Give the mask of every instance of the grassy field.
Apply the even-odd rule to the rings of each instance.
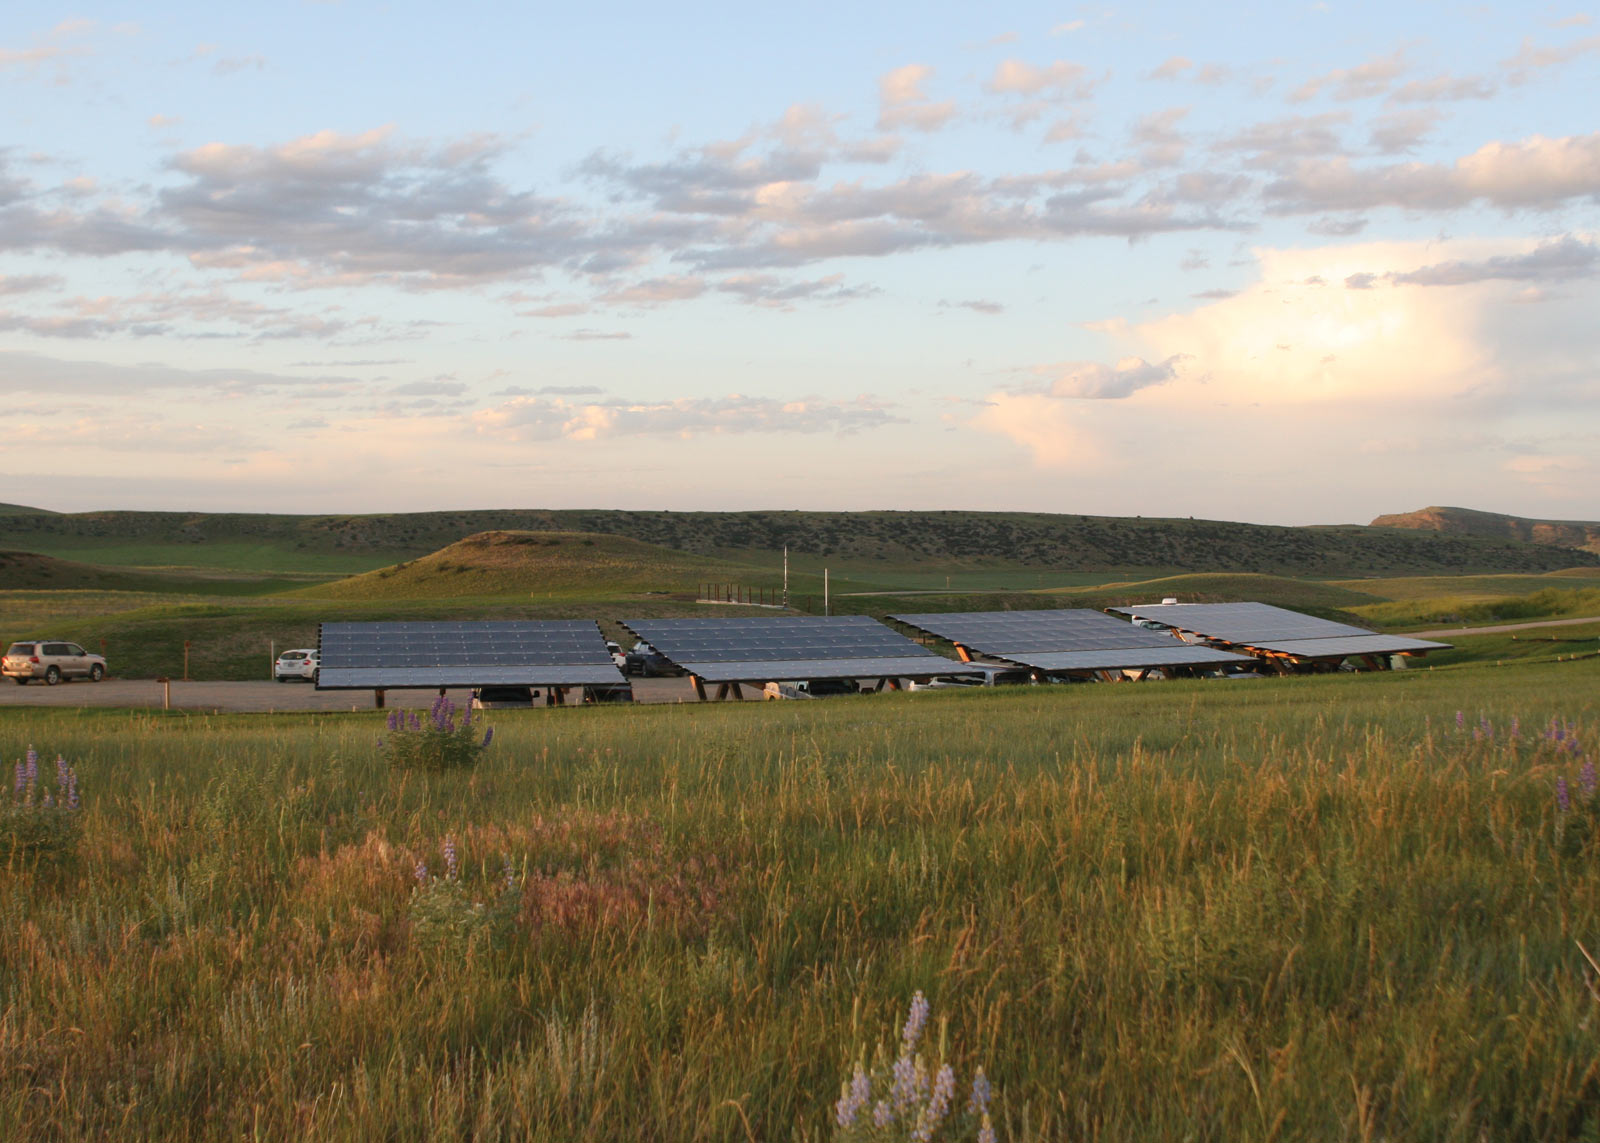
[[[497,713],[495,741],[471,774],[394,773],[377,758],[378,715],[204,717],[18,710],[0,725],[0,751],[9,764],[30,745],[75,764],[85,790],[76,858],[13,860],[0,871],[0,1139],[277,1139],[828,1140],[840,1081],[874,1044],[893,1042],[913,990],[932,1000],[931,1056],[991,1077],[1002,1140],[1566,1140],[1600,1133],[1600,995],[1584,950],[1600,956],[1600,852],[1580,759],[1541,736],[1552,719],[1569,720],[1589,757],[1600,744],[1600,663],[1583,662],[1245,682],[1027,688],[988,693],[884,695],[811,703]],[[460,848],[460,877],[440,880],[447,838]],[[1557,806],[1556,779],[1571,784],[1570,813]]]

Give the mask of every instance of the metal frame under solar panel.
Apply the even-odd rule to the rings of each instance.
[[[1159,604],[1108,608],[1112,612],[1158,622],[1224,642],[1259,645],[1266,640],[1282,641],[1373,635],[1370,629],[1322,619],[1283,608],[1256,602],[1217,604]]]
[[[1340,658],[1370,654],[1383,655],[1410,652],[1423,652],[1450,649],[1450,644],[1379,634],[1374,635],[1313,639],[1252,642],[1248,645],[1253,648],[1287,655],[1298,658]]]
[[[890,618],[954,643],[988,654],[1014,659],[1018,653],[1083,651],[1121,649],[1165,649],[1183,646],[1170,635],[1143,629],[1098,611],[1083,609],[1053,609],[1049,610],[891,615]]]
[[[317,682],[318,690],[493,685],[570,686],[624,682],[594,620],[500,621],[332,622],[322,624],[319,635],[320,663]]]
[[[559,665],[547,667],[439,667],[319,668],[318,690],[435,688],[440,687],[477,687],[497,685],[522,685],[548,687],[567,687],[620,684],[626,682],[614,665],[598,666]]]
[[[1205,667],[1259,662],[1254,656],[1182,644],[1173,640],[1171,648],[1133,648],[1045,652],[1020,652],[998,656],[1012,662],[1044,672],[1084,670],[1111,670],[1165,667]]]
[[[978,676],[984,673],[978,668],[931,654],[888,658],[854,658],[825,660],[785,660],[742,662],[721,661],[703,662],[673,660],[693,675],[712,683],[760,683],[794,680],[884,678],[926,678],[936,676]]]

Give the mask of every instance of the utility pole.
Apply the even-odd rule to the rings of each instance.
[[[788,610],[789,604],[789,576],[788,553],[787,545],[784,545],[783,552],[783,592],[782,603],[784,608]]]
[[[824,573],[824,617],[828,616],[830,612],[829,581],[829,571],[825,566]]]

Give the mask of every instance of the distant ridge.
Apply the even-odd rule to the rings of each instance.
[[[1498,539],[1510,539],[1539,545],[1583,551],[1600,554],[1600,521],[1563,521],[1535,519],[1455,507],[1430,506],[1414,512],[1379,516],[1372,521],[1371,527],[1404,528],[1433,531],[1446,534]]]
[[[1190,519],[1126,518],[1037,513],[961,512],[822,512],[800,511],[696,512],[531,509],[462,511],[354,516],[124,512],[0,515],[0,545],[103,564],[207,566],[206,546],[243,545],[299,556],[334,554],[396,563],[436,552],[473,534],[490,531],[577,532],[617,536],[708,558],[772,564],[786,545],[793,556],[838,567],[938,565],[951,568],[1015,568],[1164,575],[1186,572],[1235,572],[1337,578],[1407,574],[1541,573],[1571,566],[1600,566],[1600,554],[1498,537],[1399,527],[1328,526],[1290,527]]]
[[[50,510],[27,506],[4,503],[0,503],[0,516],[29,515],[44,515],[51,516],[60,514]]]

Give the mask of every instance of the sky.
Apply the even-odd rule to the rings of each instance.
[[[347,513],[482,508],[1005,510],[1339,524],[1439,503],[1562,520],[1600,517],[1600,14],[1568,4],[1322,3],[1125,4],[547,4],[314,2],[82,4],[8,0],[0,44],[0,500],[48,508]]]

